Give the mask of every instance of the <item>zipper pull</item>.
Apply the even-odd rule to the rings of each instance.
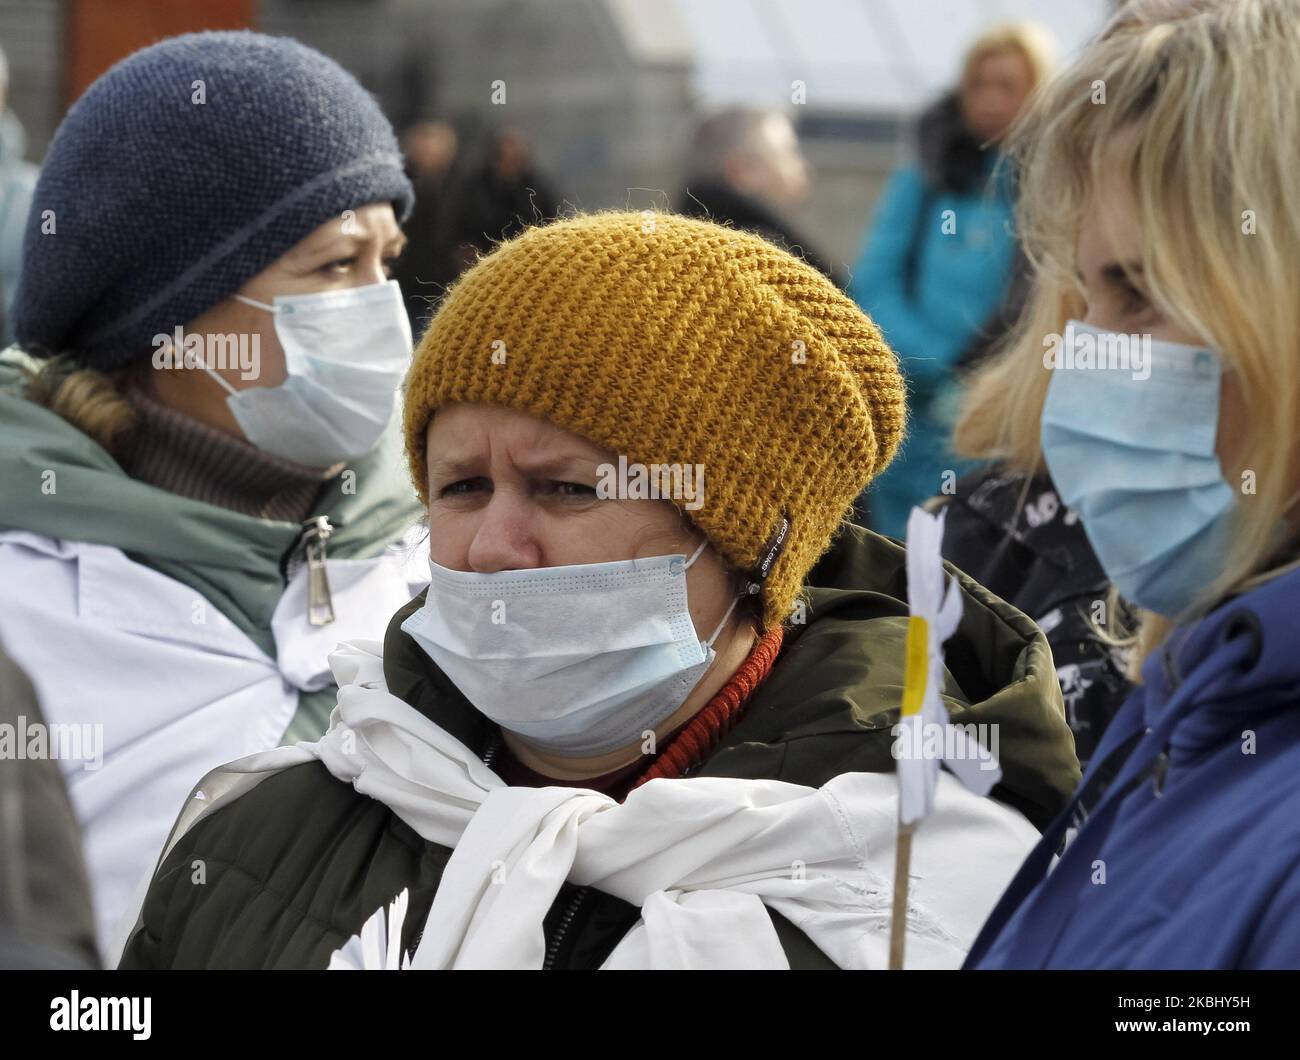
[[[308,571],[308,618],[311,625],[320,626],[332,623],[335,619],[331,592],[326,571],[326,544],[334,529],[327,516],[319,516],[309,526],[304,537],[304,546]]]

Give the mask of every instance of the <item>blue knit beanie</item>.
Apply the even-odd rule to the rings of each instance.
[[[374,99],[335,61],[293,40],[239,31],[196,33],[172,38],[134,53],[103,74],[70,109],[49,147],[28,217],[21,277],[15,298],[14,323],[18,344],[40,357],[69,351],[82,366],[111,370],[152,354],[152,337],[187,323],[228,296],[326,221],[374,202],[393,202],[399,223],[409,214],[414,197],[392,129]]]

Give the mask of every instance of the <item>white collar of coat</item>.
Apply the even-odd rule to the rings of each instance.
[[[415,968],[541,968],[544,955],[543,920],[565,880],[618,896],[642,909],[642,918],[615,948],[604,968],[783,968],[789,966],[764,905],[786,916],[841,968],[886,967],[898,787],[893,774],[847,773],[818,789],[779,781],[707,777],[649,781],[620,803],[595,791],[564,787],[509,787],[462,743],[387,690],[377,641],[340,644],[329,660],[340,689],[330,728],[321,740],[254,754],[214,770],[201,781],[177,821],[162,858],[192,825],[278,771],[315,759],[358,791],[385,804],[424,839],[453,848],[412,963]],[[915,834],[907,945],[908,967],[958,967],[985,917],[1039,834],[1021,815],[995,802],[971,795],[943,773],[933,814]]]

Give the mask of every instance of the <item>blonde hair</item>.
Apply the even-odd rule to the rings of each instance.
[[[1056,61],[1056,42],[1050,31],[1038,23],[1030,21],[1000,22],[983,31],[966,50],[959,84],[965,88],[973,78],[978,65],[987,57],[1009,51],[1016,51],[1025,59],[1031,75],[1031,90],[1049,78]]]
[[[124,386],[130,369],[107,373],[78,366],[69,354],[64,354],[42,361],[37,367],[24,366],[26,377],[26,397],[56,414],[92,439],[119,462],[125,453],[140,417],[124,394]]]
[[[999,458],[1027,474],[1044,470],[1038,430],[1051,371],[1043,365],[1044,337],[1061,332],[1066,319],[1083,317],[1084,300],[1075,277],[1075,246],[1090,194],[1116,173],[1132,192],[1141,238],[1144,285],[1154,305],[1217,352],[1238,383],[1249,417],[1239,470],[1255,473],[1249,515],[1239,503],[1224,570],[1183,618],[1202,614],[1219,601],[1297,566],[1275,564],[1300,465],[1300,302],[1294,287],[1300,259],[1300,202],[1293,189],[1300,160],[1300,69],[1300,0],[1133,0],[1070,70],[1047,85],[1013,130],[1009,151],[1020,167],[1019,227],[1034,279],[1029,305],[1001,353],[974,374],[953,444],[964,455]],[[1172,623],[1144,612],[1134,668],[1165,638]]]

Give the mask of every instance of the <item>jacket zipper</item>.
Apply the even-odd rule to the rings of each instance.
[[[324,626],[336,621],[326,566],[326,545],[335,528],[331,524],[327,516],[320,516],[304,524],[304,532],[300,540],[308,570],[308,620],[312,626]]]
[[[560,944],[571,926],[590,888],[583,886],[578,888],[562,913],[554,933],[547,945],[542,970],[545,971],[552,970],[558,955]],[[483,757],[484,763],[490,766],[499,751],[502,741],[499,731],[492,740]]]
[[[577,891],[563,912],[554,934],[548,944],[542,968],[543,971],[553,970],[553,966],[558,954],[560,943],[566,932],[572,924],[580,907],[585,899],[589,891],[589,887],[581,886]]]
[[[548,944],[542,969],[544,971],[553,970],[553,966],[558,953],[559,945],[565,933],[571,925],[589,890],[586,886],[580,887],[564,911],[554,934]],[[407,952],[413,954],[418,951],[423,935],[423,925],[415,937]]]

